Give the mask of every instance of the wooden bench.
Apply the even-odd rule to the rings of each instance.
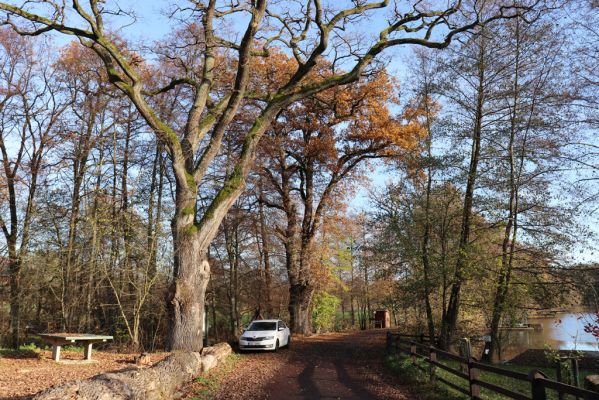
[[[39,334],[40,338],[46,342],[52,345],[52,357],[54,361],[60,361],[60,356],[61,346],[80,343],[84,345],[84,360],[91,360],[92,347],[94,343],[101,343],[109,340],[113,340],[113,336],[108,336],[88,334],[64,333],[58,333],[54,334]]]

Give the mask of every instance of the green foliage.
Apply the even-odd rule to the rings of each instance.
[[[45,348],[40,348],[34,343],[29,343],[31,344],[21,345],[18,350],[5,348],[0,348],[0,358],[40,358],[40,352]]]
[[[337,313],[337,310],[342,300],[335,296],[323,291],[324,292],[319,292],[315,295],[313,303],[313,309],[312,313],[313,325],[317,332],[329,331],[335,328],[335,317]]]
[[[27,344],[19,346],[19,350],[22,351],[33,351],[38,352],[44,349],[40,347],[39,347],[34,343],[29,343],[31,344]]]
[[[241,360],[241,355],[233,353],[226,358],[222,364],[218,365],[218,367],[203,375],[198,376],[194,381],[201,387],[195,392],[196,396],[192,397],[191,400],[206,400],[214,398],[214,396],[220,389],[223,383],[223,379],[231,372],[235,369],[237,363]]]
[[[65,346],[63,346],[62,349],[63,351],[82,352],[83,352],[84,348],[83,346],[69,345]]]
[[[432,385],[428,382],[428,375],[416,367],[409,358],[405,358],[394,356],[387,356],[385,360],[385,364],[397,377],[402,384],[410,386],[410,392],[420,399],[427,400],[455,400],[464,399],[464,397],[449,390],[447,387],[440,384]],[[417,364],[424,369],[429,367],[421,360],[417,360]]]
[[[205,391],[211,391],[215,389],[217,385],[217,384],[214,379],[204,376],[200,376],[195,379],[196,382],[201,384],[206,387]]]

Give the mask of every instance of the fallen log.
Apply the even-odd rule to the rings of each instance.
[[[202,372],[206,372],[213,368],[217,365],[221,363],[225,358],[231,354],[232,350],[231,346],[226,343],[219,343],[213,346],[203,348],[201,352],[202,362]]]
[[[163,400],[176,398],[177,391],[185,384],[201,373],[206,365],[202,361],[203,356],[196,352],[175,352],[163,360],[151,367],[97,375],[89,379],[69,382],[52,387],[36,394],[32,399],[36,400]],[[209,360],[209,369],[222,361],[231,351],[231,347],[225,342],[209,348],[205,348],[203,352]]]
[[[89,379],[70,382],[55,386],[39,393],[33,398],[36,400],[64,400],[68,399],[87,400],[137,400],[172,399],[179,388],[184,384],[188,382],[201,372],[201,357],[199,353],[189,352],[176,352],[152,367],[143,369],[128,370],[114,373],[106,373],[98,375]]]
[[[212,355],[216,357],[218,363],[220,363],[227,357],[232,353],[232,348],[228,343],[222,342],[209,347],[204,347],[201,352],[201,356],[203,357],[207,355]]]

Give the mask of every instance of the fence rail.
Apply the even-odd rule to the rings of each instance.
[[[561,399],[564,394],[574,395],[577,399],[592,400],[599,400],[599,393],[573,386],[550,379],[540,371],[534,370],[527,374],[512,371],[479,362],[472,358],[466,358],[438,349],[430,344],[428,337],[421,335],[404,335],[387,331],[387,354],[399,354],[403,353],[409,356],[413,364],[424,372],[428,372],[430,381],[433,383],[438,381],[474,399],[481,399],[481,387],[510,399],[521,400],[547,400],[547,389],[555,391]],[[480,371],[489,372],[498,375],[530,383],[530,396],[493,383],[484,381],[480,377]],[[464,379],[468,384],[468,388],[462,387],[436,374],[437,367],[457,377]],[[465,370],[459,370],[437,361],[438,356],[458,362],[463,366]],[[426,368],[416,363],[417,359],[423,360],[430,367]]]

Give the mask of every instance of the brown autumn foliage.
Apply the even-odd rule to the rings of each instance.
[[[369,160],[384,158],[401,158],[417,149],[423,130],[417,109],[408,106],[402,113],[395,112],[399,107],[399,83],[383,70],[373,72],[362,81],[350,86],[332,88],[293,105],[280,114],[262,145],[258,172],[270,183],[269,207],[283,211],[286,217],[277,228],[278,235],[286,249],[286,263],[290,289],[289,309],[291,325],[296,332],[308,332],[310,328],[310,303],[316,287],[328,273],[322,255],[316,240],[322,237],[323,225],[343,208],[347,197],[366,173]],[[309,78],[319,80],[331,70],[324,64]],[[283,54],[278,57],[283,68],[293,67]],[[285,75],[280,72],[271,76]]]

